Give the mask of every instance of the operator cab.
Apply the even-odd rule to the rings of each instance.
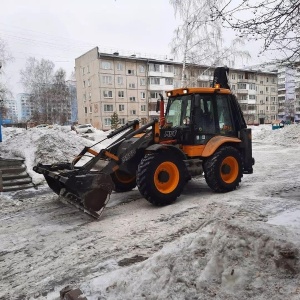
[[[179,94],[169,97],[165,117],[165,124],[164,128],[168,129],[167,135],[162,129],[163,139],[172,136],[178,140],[178,142],[185,144],[204,144],[211,138],[216,135],[237,136],[238,125],[236,123],[235,125],[232,107],[232,98],[234,97],[229,90],[225,90],[222,92],[212,92],[216,89],[211,88],[207,89],[189,89],[195,93],[183,94]],[[170,132],[172,129],[173,133]]]

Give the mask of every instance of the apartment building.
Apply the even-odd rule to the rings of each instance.
[[[13,99],[5,99],[4,101],[4,105],[6,109],[5,119],[7,119],[11,121],[12,122],[16,122],[17,120],[17,110],[16,101]]]
[[[16,105],[17,111],[18,121],[23,122],[30,120],[34,110],[34,102],[33,104],[30,100],[30,94],[26,93],[18,93],[16,97]]]
[[[280,119],[293,122],[293,121],[300,122],[300,66],[292,68],[286,64],[282,66],[278,67],[278,90],[279,110],[278,114]]]
[[[161,93],[165,98],[165,92],[182,86],[182,63],[171,60],[159,60],[133,56],[122,56],[116,52],[111,54],[99,53],[97,46],[75,60],[75,69],[77,86],[78,118],[78,123],[90,123],[99,129],[106,130],[110,129],[112,113],[117,112],[121,124],[124,124],[130,120],[138,118],[143,124],[158,116],[156,105]],[[260,123],[269,123],[277,118],[278,101],[277,96],[277,74],[272,72],[265,72],[253,70],[231,69],[229,75],[231,85],[239,100],[246,119],[249,124]],[[201,87],[208,87],[212,83],[214,67],[198,65],[187,65],[184,77],[184,86]]]
[[[277,72],[265,72],[258,70],[231,69],[229,76],[232,90],[236,94],[244,114],[245,119],[248,124],[259,124],[270,123],[278,118],[278,107],[277,84]]]

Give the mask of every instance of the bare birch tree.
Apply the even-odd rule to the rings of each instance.
[[[71,109],[67,102],[69,97],[69,91],[65,81],[66,79],[66,72],[62,69],[60,69],[54,73],[54,63],[48,60],[41,59],[41,62],[31,56],[27,61],[25,69],[20,71],[21,77],[21,81],[23,84],[25,89],[30,95],[30,100],[35,108],[32,114],[32,120],[41,123],[54,123],[63,124],[68,120]]]
[[[226,64],[231,66],[237,56],[249,57],[249,53],[246,51],[238,50],[238,46],[243,45],[243,39],[237,38],[225,45],[223,36],[222,25],[222,21],[219,19],[212,20],[211,15],[210,0],[188,0],[184,1],[180,0],[169,0],[175,10],[175,14],[178,14],[183,23],[175,30],[175,34],[171,45],[173,54],[182,58],[183,65],[181,82],[183,86],[185,82],[185,73],[187,64],[202,64],[214,66],[222,64]],[[224,0],[219,0],[214,3],[222,3]]]
[[[13,58],[4,40],[0,38],[0,112],[1,116],[3,117],[7,114],[7,109],[4,104],[4,100],[12,96],[12,94],[3,80],[2,76],[1,75],[6,73],[5,72],[5,67],[7,63],[13,61]]]
[[[296,62],[300,62],[300,0],[289,0],[285,1],[277,0],[226,0],[222,6],[215,2],[211,1],[212,17],[213,20],[221,20],[225,26],[232,28],[236,31],[237,35],[241,37],[245,37],[250,40],[261,40],[263,43],[261,53],[275,53],[277,63],[288,63],[292,65]]]

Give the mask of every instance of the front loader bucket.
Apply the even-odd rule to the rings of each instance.
[[[57,167],[59,165],[45,165],[39,164],[33,169],[38,173],[43,174],[50,188],[57,194],[61,196],[61,200],[64,200],[96,218],[99,218],[108,201],[114,185],[110,175],[105,174],[100,171],[90,171],[84,174],[80,173],[78,169],[72,169],[70,164],[61,165]]]

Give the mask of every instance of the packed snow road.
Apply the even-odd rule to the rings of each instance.
[[[113,195],[99,222],[71,206],[64,203],[46,186],[31,190],[1,194],[0,207],[1,226],[0,231],[0,299],[59,299],[59,291],[67,285],[80,287],[88,299],[300,299],[299,281],[300,211],[300,175],[299,144],[290,144],[288,148],[280,143],[262,142],[263,138],[254,140],[253,152],[256,162],[253,175],[244,175],[239,190],[224,194],[214,194],[207,186],[203,178],[192,179],[187,185],[183,193],[174,204],[164,207],[154,207],[141,197],[138,190]]]

